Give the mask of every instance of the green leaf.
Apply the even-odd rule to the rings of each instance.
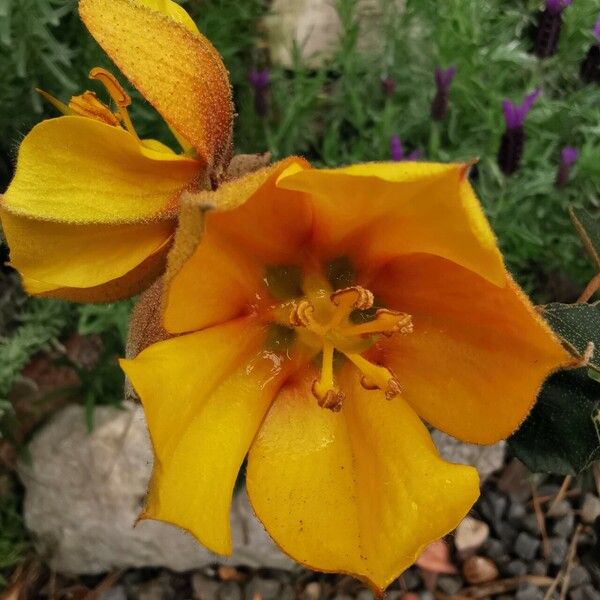
[[[600,384],[588,376],[586,367],[558,373],[552,376],[543,387],[537,403],[528,418],[518,431],[508,440],[510,451],[532,471],[566,475],[575,475],[587,468],[595,461],[600,459]]]
[[[561,339],[567,344],[576,356],[583,357],[590,342],[594,344],[596,351],[587,364],[593,368],[600,369],[600,302],[592,304],[549,304],[541,307],[541,313]]]
[[[587,211],[581,208],[577,208],[570,206],[569,211],[574,226],[587,252],[595,263],[599,271],[600,269],[600,217],[594,217]]]

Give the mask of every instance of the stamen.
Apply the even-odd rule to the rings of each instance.
[[[69,108],[75,113],[79,115],[99,120],[109,125],[114,126],[119,125],[119,119],[106,105],[99,100],[94,92],[87,91],[80,95],[72,97],[69,103]]]
[[[399,382],[389,369],[380,365],[373,364],[358,354],[350,353],[346,353],[347,358],[353,362],[363,374],[361,380],[361,384],[364,388],[369,390],[378,389],[383,390],[388,401],[401,393],[401,387]]]
[[[336,308],[334,313],[328,326],[332,329],[340,325],[349,315],[352,310],[356,309],[361,310],[365,310],[372,307],[374,300],[372,292],[360,286],[353,286],[342,290],[338,290],[330,295],[330,299],[332,303]]]
[[[313,304],[309,301],[305,299],[293,304],[293,308],[290,314],[289,322],[292,327],[304,327],[317,334],[323,337],[326,333],[326,328],[319,324],[314,318],[315,308]]]
[[[96,67],[89,72],[89,79],[100,81],[103,84],[110,96],[117,105],[121,118],[126,129],[139,140],[139,137],[132,124],[127,108],[131,103],[131,98],[113,75],[105,69],[100,67]]]
[[[389,337],[395,333],[407,334],[412,333],[413,329],[412,318],[410,314],[384,309],[378,309],[373,320],[363,323],[339,328],[340,334],[349,336],[375,334],[381,334]]]
[[[322,363],[320,378],[314,381],[312,387],[312,393],[317,399],[320,407],[327,408],[336,412],[340,410],[346,395],[335,386],[333,371],[333,364],[334,346],[330,341],[325,339],[323,342]]]

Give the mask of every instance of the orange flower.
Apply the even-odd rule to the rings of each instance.
[[[11,252],[11,264],[22,274],[24,286],[30,293],[86,301],[105,301],[130,296],[144,288],[164,270],[165,259],[174,234],[181,193],[188,188],[210,188],[211,179],[217,179],[229,160],[233,112],[228,75],[219,55],[182,8],[170,0],[80,0],[80,14],[88,29],[125,75],[165,119],[185,152],[180,156],[156,140],[140,140],[126,110],[131,100],[112,74],[104,69],[94,68],[89,76],[103,84],[114,103],[116,113],[89,91],[72,98],[68,106],[42,92],[65,116],[42,122],[31,131],[20,147],[15,177],[0,203],[0,218]]]
[[[507,273],[491,231],[465,175],[468,166],[419,163],[367,164],[332,170],[313,170],[303,160],[292,158],[205,193],[189,196],[183,203],[180,227],[165,277],[163,326],[176,337],[152,345],[122,365],[144,404],[156,458],[144,518],[159,519],[183,527],[214,552],[231,553],[229,511],[234,483],[247,454],[247,489],[255,512],[277,544],[297,561],[318,570],[351,573],[380,591],[413,562],[425,545],[454,529],[480,493],[475,469],[441,460],[421,419],[465,441],[488,444],[509,436],[526,416],[545,377],[570,358]]]

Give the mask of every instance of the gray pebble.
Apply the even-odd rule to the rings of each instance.
[[[490,558],[494,560],[506,554],[506,550],[504,546],[500,540],[493,538],[488,538],[483,546],[483,552]]]
[[[127,595],[124,587],[119,585],[103,592],[99,595],[98,600],[127,600]]]
[[[569,592],[569,596],[570,600],[600,600],[600,592],[595,589],[593,585],[589,584],[582,587],[577,588]]]
[[[506,497],[498,493],[499,492],[490,491],[485,499],[485,501],[481,503],[481,511],[486,520],[492,524],[494,528],[497,528],[503,521],[504,514],[506,510],[508,501]]]
[[[565,499],[563,499],[553,506],[552,510],[548,515],[554,518],[561,518],[572,512],[572,507],[569,501]]]
[[[521,523],[521,529],[533,535],[539,535],[539,528],[536,516],[532,513],[528,513],[524,518]]]
[[[559,566],[564,562],[568,549],[568,543],[566,539],[555,537],[549,538],[550,553],[549,560],[552,565]]]
[[[420,599],[423,600],[435,600],[433,593],[432,593],[428,591],[425,591],[420,594]]]
[[[547,575],[548,567],[545,561],[537,560],[532,563],[530,571],[532,575],[545,576]]]
[[[559,537],[566,538],[570,537],[574,529],[575,522],[575,518],[573,512],[569,512],[555,523],[552,530],[554,534]]]
[[[498,534],[505,547],[509,548],[513,546],[519,534],[518,530],[509,523],[504,522],[499,524],[498,529]]]
[[[451,596],[457,593],[463,586],[461,578],[454,576],[442,575],[438,577],[437,583],[437,587],[446,595]]]
[[[422,582],[421,576],[415,568],[412,568],[407,570],[402,574],[401,579],[405,587],[409,590],[413,590],[420,587]]]
[[[360,590],[356,596],[356,600],[374,600],[374,594],[370,590],[365,589],[361,590]]]
[[[278,600],[281,587],[281,583],[279,581],[270,579],[265,579],[258,577],[253,577],[246,586],[245,595],[246,600],[252,600],[257,592],[263,600]]]
[[[522,532],[517,536],[514,546],[515,553],[521,558],[528,561],[534,559],[538,551],[540,544],[539,540],[524,532]]]
[[[218,591],[218,596],[219,600],[242,600],[242,594],[240,586],[235,582],[231,581],[227,581],[222,583]]]
[[[514,599],[519,600],[544,600],[544,593],[537,587],[529,583],[524,583],[519,586]]]
[[[523,504],[518,502],[511,502],[507,515],[507,520],[513,525],[519,525],[527,513],[525,508]]]
[[[570,588],[575,588],[587,584],[591,582],[591,578],[589,572],[581,565],[575,565],[571,568],[570,575]]]
[[[520,560],[514,560],[510,561],[506,567],[506,574],[513,577],[523,576],[523,575],[527,574],[528,570],[526,563]]]

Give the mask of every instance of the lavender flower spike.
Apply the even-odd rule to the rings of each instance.
[[[390,139],[390,151],[391,159],[396,162],[409,161],[414,161],[418,160],[421,156],[421,152],[418,150],[413,150],[410,154],[406,155],[401,139],[398,135],[393,135]]]
[[[266,117],[269,111],[269,95],[268,91],[270,83],[270,74],[268,69],[257,70],[255,67],[250,71],[249,78],[249,83],[254,89],[254,104],[256,113],[262,117]]]
[[[433,120],[440,121],[446,116],[448,109],[449,99],[448,95],[451,84],[455,76],[457,70],[455,66],[451,66],[445,70],[438,68],[435,71],[435,80],[437,91],[432,103],[430,115]]]
[[[557,169],[555,180],[555,185],[558,189],[563,187],[569,182],[571,169],[579,157],[579,152],[575,147],[567,146],[561,150],[561,159]]]
[[[390,151],[391,159],[396,162],[404,161],[404,151],[402,143],[400,137],[396,135],[392,135],[390,139]]]
[[[572,0],[546,0],[545,5],[546,3],[546,8],[550,13],[555,14],[561,12],[568,6],[572,5]]]
[[[522,103],[518,105],[507,99],[504,100],[502,104],[506,126],[508,130],[522,128],[526,117],[541,92],[538,88],[525,97]]]
[[[593,29],[593,34],[596,39],[595,43],[591,45],[585,58],[581,65],[581,77],[584,82],[589,83],[595,82],[600,84],[600,15],[596,21],[595,25]]]
[[[506,127],[506,130],[502,138],[498,156],[498,163],[501,170],[505,175],[512,175],[518,168],[522,158],[525,139],[525,135],[523,126],[526,117],[541,91],[537,89],[526,96],[522,103],[518,105],[506,99],[503,101],[502,105]]]
[[[249,81],[252,87],[258,90],[262,90],[266,89],[269,85],[270,81],[270,75],[268,69],[257,70],[256,67],[250,71],[249,77]]]
[[[539,13],[538,24],[538,28],[535,41],[535,53],[540,58],[547,58],[555,53],[559,40],[562,27],[562,13],[564,9],[572,3],[572,0],[546,0],[545,5],[546,9]]]

